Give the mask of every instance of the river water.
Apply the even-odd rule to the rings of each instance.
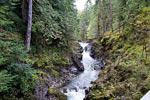
[[[91,52],[91,46],[87,43],[79,43],[83,49],[82,57],[82,61],[80,62],[82,62],[84,67],[84,71],[71,81],[70,84],[65,87],[67,90],[68,91],[64,94],[67,95],[68,100],[83,100],[86,96],[85,90],[87,90],[92,86],[91,82],[96,81],[100,72],[100,67],[102,66],[101,63],[94,59],[90,56]]]

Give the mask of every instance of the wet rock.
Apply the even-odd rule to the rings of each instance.
[[[81,62],[82,58],[82,54],[83,50],[79,43],[77,42],[76,42],[72,44],[72,48],[70,49],[72,49],[72,53],[70,55],[72,59],[73,63],[79,71],[84,71],[84,67],[82,63]]]
[[[80,60],[76,58],[73,58],[73,61],[74,63],[77,67],[79,71],[84,71],[84,67]]]
[[[94,66],[94,70],[98,70],[96,71],[101,70],[101,67],[99,66]]]
[[[79,58],[74,54],[71,55],[71,56],[73,64],[75,64],[73,65],[77,67],[76,68],[80,71],[84,71],[84,67],[80,60],[80,58]]]
[[[67,88],[64,88],[63,91],[63,93],[67,93]]]
[[[74,66],[72,66],[70,70],[72,73],[77,73],[78,71],[78,69]]]
[[[89,91],[90,90],[85,90],[85,94],[88,95]]]
[[[102,66],[101,69],[102,71],[104,68],[104,66]]]
[[[90,53],[90,55],[92,58],[96,58],[95,57],[93,53]]]
[[[88,87],[83,87],[83,89],[86,89]]]
[[[72,87],[72,88],[69,89],[71,90],[75,90],[77,92],[78,91],[76,87]]]
[[[91,84],[95,84],[97,82],[92,81]]]
[[[85,47],[85,51],[89,50],[87,49],[89,48]]]
[[[78,54],[80,55],[77,55],[77,58],[80,60],[82,60],[82,55]]]

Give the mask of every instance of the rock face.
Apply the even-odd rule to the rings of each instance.
[[[96,42],[98,41],[95,41],[90,44],[92,44],[92,48],[91,49],[92,53],[91,56],[99,61],[103,61],[102,62],[105,66],[105,62],[108,62],[106,61],[108,57],[108,53],[106,52],[105,45],[98,43]]]
[[[83,65],[77,57],[72,57],[72,60],[74,64],[78,69],[80,71],[84,71],[84,66]]]
[[[71,57],[74,64],[77,68],[79,71],[84,71],[84,67],[82,63],[81,62],[82,58],[82,54],[83,50],[79,43],[78,42],[74,42],[74,45],[72,45],[72,52]]]
[[[83,50],[79,43],[78,42],[74,42],[72,45],[71,50],[73,55],[77,57],[75,58],[79,58],[77,59],[82,60],[82,54]]]

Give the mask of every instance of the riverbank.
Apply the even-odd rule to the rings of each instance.
[[[88,97],[84,100],[138,100],[150,90],[150,85],[149,87],[150,80],[149,76],[150,74],[150,70],[149,65],[150,67],[149,58],[150,60],[150,55],[147,51],[148,51],[150,46],[146,45],[146,51],[145,50],[145,45],[142,40],[146,40],[146,44],[149,43],[148,37],[143,37],[142,34],[138,34],[136,40],[134,37],[134,32],[129,31],[131,32],[124,34],[123,32],[119,33],[114,33],[116,34],[111,35],[111,32],[106,32],[104,38],[103,38],[99,40],[95,40],[93,43],[94,49],[93,49],[96,58],[104,61],[105,62],[105,66],[104,70],[100,73],[98,80],[94,82],[93,86],[90,90]]]
[[[0,31],[0,50],[1,48],[0,57],[0,62],[1,70],[2,70],[0,74],[2,80],[0,84],[1,85],[0,90],[0,100],[7,100],[11,98],[12,99],[17,100],[15,99],[42,100],[65,100],[68,98],[61,92],[61,88],[65,86],[68,82],[74,78],[79,71],[78,67],[74,64],[71,58],[72,58],[70,54],[73,54],[81,52],[80,46],[76,43],[72,43],[75,45],[76,49],[74,49],[74,51],[70,50],[70,49],[66,51],[64,48],[58,48],[54,46],[49,48],[50,49],[45,49],[42,51],[38,50],[34,51],[35,48],[32,48],[32,51],[29,52],[25,50],[24,46],[24,42],[22,41],[22,37],[20,34],[16,34],[4,31]],[[77,60],[81,59],[76,56],[74,58],[79,59]]]
[[[46,54],[45,54],[44,58],[43,55],[39,61],[35,63],[35,65],[36,69],[38,65],[40,65],[38,69],[40,75],[38,79],[38,86],[35,90],[35,99],[38,100],[67,100],[67,96],[62,92],[65,92],[65,90],[62,90],[63,87],[69,84],[71,80],[77,76],[77,74],[84,70],[82,66],[83,66],[81,62],[80,61],[82,58],[82,54],[81,56],[82,50],[82,49],[78,42],[72,42],[71,46],[69,47],[71,48],[66,51],[61,50],[57,50],[57,54],[55,56],[56,51],[54,50],[53,52]],[[53,59],[48,57],[52,56],[51,57],[55,58]],[[54,54],[54,56],[52,55],[50,54]],[[51,55],[48,55],[49,54]]]

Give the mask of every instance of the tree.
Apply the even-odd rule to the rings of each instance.
[[[77,28],[77,11],[74,6],[74,0],[35,0],[34,6],[33,10],[34,14],[32,28],[32,44],[39,48],[54,46],[61,47],[67,47],[68,45],[68,41],[72,40],[73,36],[75,32],[74,32]]]
[[[32,0],[28,0],[28,23],[27,27],[26,40],[26,46],[28,50],[30,49],[31,39],[31,35],[32,21]]]
[[[100,16],[102,27],[102,36],[104,34],[105,30],[105,25],[103,16],[103,12],[102,1],[100,0],[99,1],[98,3],[100,11]]]
[[[25,8],[26,4],[25,0],[22,0],[22,8],[21,6],[22,10],[22,18],[25,23],[26,21],[26,8],[25,10],[26,6]]]
[[[109,0],[109,8],[110,12],[109,10],[110,14],[110,26],[112,30],[113,33],[113,11],[112,2],[113,1]]]

